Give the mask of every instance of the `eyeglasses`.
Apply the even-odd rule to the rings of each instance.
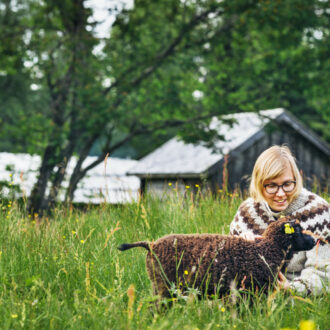
[[[270,194],[276,194],[281,187],[284,192],[292,192],[294,189],[296,185],[296,181],[287,181],[280,185],[279,185],[275,183],[265,184],[264,187],[267,193]]]

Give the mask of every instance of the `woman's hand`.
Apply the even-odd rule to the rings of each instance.
[[[254,235],[253,233],[249,232],[244,232],[240,234],[239,237],[241,237],[246,240],[251,241],[256,241],[254,240],[259,239],[263,237],[259,235]]]
[[[288,290],[290,286],[290,283],[289,282],[283,274],[282,272],[279,272],[278,275],[277,283],[279,288],[284,290]]]

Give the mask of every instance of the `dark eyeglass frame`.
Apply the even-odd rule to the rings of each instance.
[[[295,189],[296,185],[296,181],[294,180],[290,180],[285,182],[281,185],[279,185],[275,183],[267,184],[263,185],[267,193],[272,195],[276,194],[279,190],[281,187],[284,192],[291,192]],[[271,193],[267,191],[267,186],[271,186],[269,185],[276,185],[277,187],[276,191]],[[292,189],[290,190],[286,190],[284,187],[285,184],[289,184],[287,183],[292,183],[294,184]]]

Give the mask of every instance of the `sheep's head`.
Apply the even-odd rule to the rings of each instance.
[[[304,233],[303,229],[297,220],[289,220],[288,218],[284,218],[270,224],[264,233],[264,236],[270,238],[277,240],[280,242],[287,242],[287,245],[291,245],[292,251],[306,251],[312,249],[315,245],[315,241],[311,235]]]

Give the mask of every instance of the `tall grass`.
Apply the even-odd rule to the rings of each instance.
[[[145,266],[145,251],[141,249],[134,249],[124,253],[117,250],[117,246],[124,242],[131,242],[141,240],[152,240],[169,233],[194,233],[199,232],[228,233],[230,223],[241,201],[238,196],[227,194],[197,198],[188,195],[185,199],[174,191],[161,200],[148,196],[139,202],[121,206],[104,205],[84,211],[61,207],[54,210],[52,219],[45,218],[41,221],[32,221],[16,203],[5,201],[1,202],[0,229],[0,329],[26,328],[31,329],[108,329],[215,329],[219,328],[256,329],[278,329],[288,327],[296,330],[302,320],[309,320],[320,329],[328,329],[329,295],[325,293],[318,297],[302,297],[276,292],[268,296],[256,296],[248,300],[237,299],[236,303],[224,299],[202,300],[192,299],[175,301],[172,307],[158,312],[152,305],[153,297]]]

